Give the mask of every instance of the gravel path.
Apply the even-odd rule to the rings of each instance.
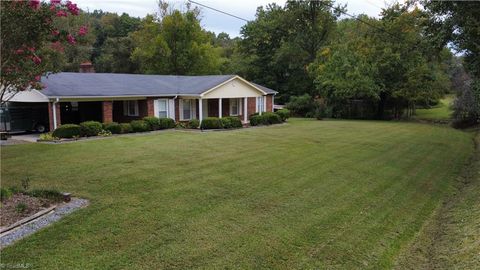
[[[39,230],[59,220],[65,216],[80,208],[88,205],[88,201],[84,199],[72,198],[71,202],[61,205],[52,212],[30,222],[14,229],[0,236],[0,248],[10,245],[16,241],[30,235]]]

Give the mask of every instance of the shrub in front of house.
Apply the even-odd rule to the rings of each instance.
[[[250,118],[250,125],[252,126],[267,125],[266,118],[262,115],[252,115]]]
[[[130,122],[131,127],[133,132],[145,132],[150,130],[148,125],[146,121],[142,120],[134,120]]]
[[[113,134],[118,134],[122,133],[122,129],[120,125],[121,124],[119,124],[115,122],[107,122],[109,123],[104,123],[103,126],[104,129],[109,131]]]
[[[81,135],[89,137],[90,136],[96,136],[102,131],[103,127],[102,123],[95,121],[86,121],[81,123],[80,122],[81,131]]]
[[[232,116],[227,117],[221,118],[221,120],[223,128],[229,129],[232,128],[239,128],[243,127],[243,126],[240,119],[238,117]]]
[[[208,117],[204,119],[203,119],[200,125],[201,129],[219,129],[223,128],[220,118],[214,117]]]
[[[121,132],[119,133],[124,134],[129,133],[133,132],[133,131],[132,127],[130,123],[123,123],[119,124],[120,126]]]
[[[191,129],[197,129],[200,125],[200,123],[198,119],[194,119],[190,120],[187,124],[187,127]]]
[[[156,130],[160,129],[160,119],[158,117],[150,116],[146,116],[148,117],[144,117],[143,119],[147,124],[150,130]]]
[[[62,125],[53,131],[52,136],[58,138],[68,138],[79,137],[81,134],[81,128],[79,125],[73,124],[64,124],[66,125]]]
[[[276,124],[282,123],[282,119],[281,118],[278,114],[271,112],[266,112],[262,114],[262,118],[263,116],[267,125]]]
[[[159,129],[170,129],[175,127],[175,121],[173,119],[169,118],[159,118]]]
[[[287,109],[282,109],[275,112],[275,113],[280,116],[281,119],[284,123],[290,116],[290,111]]]

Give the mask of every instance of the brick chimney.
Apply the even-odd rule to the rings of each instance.
[[[94,70],[93,64],[89,61],[87,61],[82,63],[81,62],[79,72],[82,73],[92,73],[96,72]]]

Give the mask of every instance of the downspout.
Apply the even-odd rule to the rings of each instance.
[[[59,98],[55,98],[57,99],[52,103],[53,119],[53,126],[55,130],[57,127],[57,120],[56,109],[56,105],[59,101]]]

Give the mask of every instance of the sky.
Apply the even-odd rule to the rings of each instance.
[[[143,17],[148,14],[156,13],[158,11],[157,0],[76,0],[75,3],[84,10],[92,11],[96,9],[100,9],[104,11],[115,12],[120,14],[125,12],[132,16],[139,17]],[[256,10],[258,6],[264,6],[273,2],[283,6],[286,1],[272,0],[194,0],[203,4],[235,15],[250,20],[254,20]],[[202,26],[206,29],[215,33],[226,32],[232,37],[239,36],[241,28],[246,22],[211,10],[206,8],[201,8],[202,12],[201,19]],[[337,0],[336,3],[341,4],[347,4],[347,12],[356,15],[363,13],[373,17],[378,17],[382,7],[394,0]],[[176,7],[181,8],[186,1],[182,0],[172,0],[167,2],[171,3]]]

